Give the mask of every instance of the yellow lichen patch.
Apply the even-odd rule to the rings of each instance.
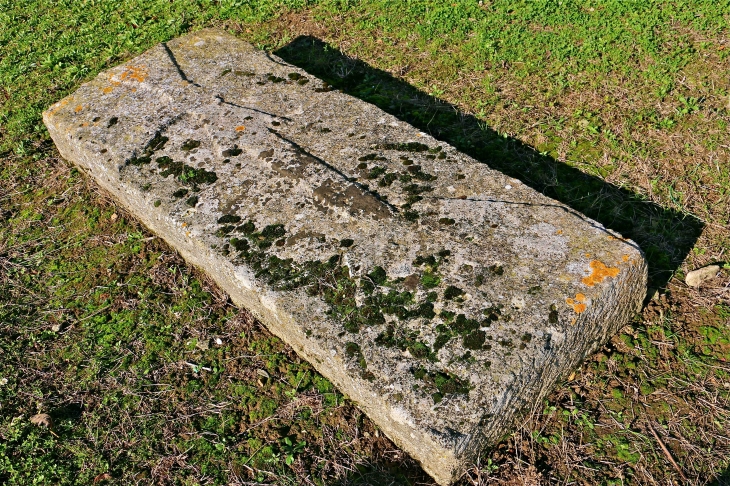
[[[557,230],[556,233],[556,235],[561,235],[563,232],[563,230]]]
[[[590,258],[591,256],[591,254],[590,253],[587,253],[584,255],[586,258]]]
[[[622,257],[622,261],[624,262],[628,262],[629,260],[629,256],[627,255],[623,255]]]
[[[114,88],[113,86],[107,86],[109,87],[105,87],[102,91],[104,94],[108,94],[112,92]]]
[[[82,105],[78,105],[75,109],[74,111],[77,113],[80,113],[78,112],[82,111],[83,107]]]
[[[595,284],[600,283],[607,277],[616,277],[620,270],[616,267],[608,267],[603,263],[597,260],[593,260],[590,264],[592,271],[591,275],[583,278],[581,282],[592,288]]]
[[[241,132],[245,130],[245,126],[236,126],[235,129],[236,132]]]
[[[147,68],[144,66],[128,66],[126,70],[119,76],[122,81],[130,80],[128,81],[134,81],[143,82],[148,74]]]
[[[49,115],[52,116],[59,110],[68,104],[70,100],[70,98],[65,98],[60,101],[51,107],[51,108],[48,112]]]
[[[577,293],[575,299],[571,298],[566,298],[566,304],[572,307],[573,311],[578,314],[582,313],[587,309],[587,305],[584,302],[586,298],[585,294]]]

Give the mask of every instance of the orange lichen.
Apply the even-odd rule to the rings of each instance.
[[[623,255],[622,257],[622,261],[624,262],[628,262],[629,260],[629,256],[627,255]]]
[[[590,253],[587,253],[584,255],[586,258],[590,258],[591,256],[591,254]]]
[[[83,107],[82,105],[78,105],[75,109],[74,111],[77,113],[80,113],[78,112],[82,111]]]
[[[235,129],[236,132],[240,132],[245,130],[245,126],[236,126]]]
[[[119,76],[122,81],[130,80],[131,82],[132,80],[140,82],[144,81],[148,74],[147,68],[144,66],[128,66],[126,70]]]
[[[563,232],[563,230],[557,230],[556,233],[557,235],[561,235]]]
[[[109,87],[105,87],[102,91],[104,94],[108,94],[112,92],[114,88],[113,86],[107,86]]]
[[[575,295],[575,299],[569,298],[566,299],[566,304],[572,307],[574,312],[578,314],[582,313],[587,309],[587,305],[584,302],[587,297],[583,294],[579,293]]]
[[[592,288],[595,284],[600,283],[607,277],[616,277],[620,270],[616,267],[608,267],[603,263],[597,260],[593,260],[590,264],[592,271],[591,275],[583,278],[582,283]]]
[[[48,112],[49,115],[52,116],[60,109],[68,104],[70,100],[69,98],[65,98],[60,101],[51,107]]]

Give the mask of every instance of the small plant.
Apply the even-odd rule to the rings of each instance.
[[[290,465],[295,461],[295,457],[305,450],[307,442],[303,440],[296,443],[289,437],[284,437],[280,446],[282,451],[285,455],[285,464]]]
[[[700,105],[705,100],[694,97],[688,97],[680,96],[679,99],[681,106],[677,110],[678,115],[688,115],[700,110]]]

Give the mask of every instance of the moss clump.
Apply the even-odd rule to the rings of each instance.
[[[286,81],[286,79],[284,78],[279,77],[272,74],[268,74],[267,76],[267,80],[272,82],[275,83],[280,83]]]
[[[475,330],[481,327],[479,322],[475,319],[469,319],[463,314],[458,314],[455,319],[452,325],[452,329],[459,334],[464,334]]]
[[[155,135],[147,144],[140,155],[127,160],[126,165],[132,165],[139,166],[149,164],[153,155],[156,151],[161,150],[169,139],[170,138],[163,136],[159,131]],[[110,120],[110,125],[113,119],[116,124],[116,116]]]
[[[251,221],[247,221],[246,223],[237,227],[236,230],[241,232],[245,234],[251,234],[255,232],[256,230],[255,224]]]
[[[491,273],[495,275],[500,276],[504,274],[504,270],[501,264],[493,264],[488,267],[488,269]]]
[[[427,359],[431,361],[437,361],[436,356],[428,345],[418,340],[418,334],[414,331],[398,328],[391,324],[387,326],[386,330],[379,335],[374,342],[385,347],[397,348],[402,351],[408,351],[414,358],[421,359]]]
[[[184,196],[188,193],[188,189],[182,188],[173,192],[172,197],[179,198],[183,197]]]
[[[386,169],[382,167],[376,166],[372,168],[371,168],[367,175],[365,177],[370,180],[376,179],[382,175],[386,172]]]
[[[421,284],[425,289],[429,289],[437,287],[441,283],[441,279],[438,275],[428,272],[427,272],[422,275],[421,280]]]
[[[237,223],[241,221],[241,217],[236,215],[231,214],[227,214],[220,217],[217,221],[218,224],[224,224]]]
[[[347,238],[340,240],[340,247],[347,248],[352,247],[354,243],[354,240],[352,239]]]
[[[283,224],[273,224],[267,226],[262,230],[261,234],[264,238],[268,239],[277,238],[284,236],[286,232]]]
[[[453,225],[455,224],[455,220],[451,218],[444,217],[439,219],[439,223],[443,225]]]
[[[481,330],[475,330],[468,334],[463,337],[463,346],[467,349],[474,350],[478,350],[482,349],[486,339],[486,332]]]
[[[139,166],[149,164],[151,161],[151,157],[146,155],[142,155],[142,156],[132,158],[132,159],[128,160],[126,164],[129,165]]]
[[[419,213],[417,211],[411,210],[407,210],[403,212],[403,216],[406,221],[413,222],[417,221],[419,217]]]
[[[359,345],[353,342],[347,342],[345,346],[345,353],[346,357],[351,358],[361,355],[361,350]]]
[[[439,371],[434,372],[430,372],[423,367],[420,367],[412,371],[414,378],[423,382],[424,386],[423,388],[426,393],[430,393],[435,403],[440,402],[445,395],[454,394],[461,394],[466,395],[470,391],[471,387],[468,381],[462,380],[452,374]]]
[[[438,178],[431,174],[426,173],[422,171],[422,165],[411,165],[407,168],[407,172],[412,175],[413,178],[423,181],[430,181],[435,180]]]
[[[387,187],[391,185],[397,178],[397,174],[393,173],[385,173],[381,179],[377,184],[381,187]]]
[[[462,290],[452,285],[447,287],[444,292],[444,300],[457,300],[461,298],[466,293]]]
[[[189,139],[185,141],[181,147],[181,150],[185,151],[189,151],[194,149],[200,146],[201,142],[197,140]]]
[[[410,152],[424,152],[429,150],[428,145],[422,143],[416,142],[409,142],[405,143],[388,143],[379,145],[379,148],[385,150],[390,150]]]
[[[386,160],[386,158],[373,153],[363,156],[359,157],[357,161],[364,162],[378,160]]]
[[[186,200],[186,205],[193,207],[197,204],[199,200],[198,196],[192,196]]]
[[[462,336],[464,348],[476,350],[479,349],[486,349],[484,342],[487,336],[485,331],[480,330],[480,328],[488,327],[490,323],[488,319],[483,321],[468,318],[463,314],[454,315],[455,313],[448,311],[441,311],[441,317],[446,323],[440,324],[436,327],[437,337],[434,344],[434,351],[438,351],[448,343],[453,338],[457,336]]]
[[[173,161],[170,157],[164,156],[155,160],[162,171],[160,175],[167,178],[170,174],[177,176],[180,181],[193,186],[193,190],[197,190],[197,184],[210,184],[217,181],[217,176],[214,172],[210,172],[204,169],[195,168],[182,163]]]
[[[491,307],[487,308],[482,311],[487,318],[486,322],[488,323],[498,321],[502,313],[500,308],[496,306]]]
[[[229,240],[230,246],[240,252],[246,252],[250,249],[250,245],[248,241],[245,239],[231,238],[233,239]]]

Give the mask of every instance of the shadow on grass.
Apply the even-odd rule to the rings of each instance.
[[[664,287],[695,243],[704,226],[700,219],[655,204],[630,191],[613,185],[540,153],[516,139],[504,137],[473,116],[461,112],[456,106],[434,98],[387,73],[350,58],[318,39],[310,36],[301,36],[274,53],[282,59],[326,81],[336,88],[372,104],[499,171],[521,181],[540,192],[565,204],[638,243],[645,253],[649,267],[649,288],[655,289]]]
[[[729,468],[717,478],[717,482],[713,483],[712,482],[713,486],[730,486],[730,468]]]

